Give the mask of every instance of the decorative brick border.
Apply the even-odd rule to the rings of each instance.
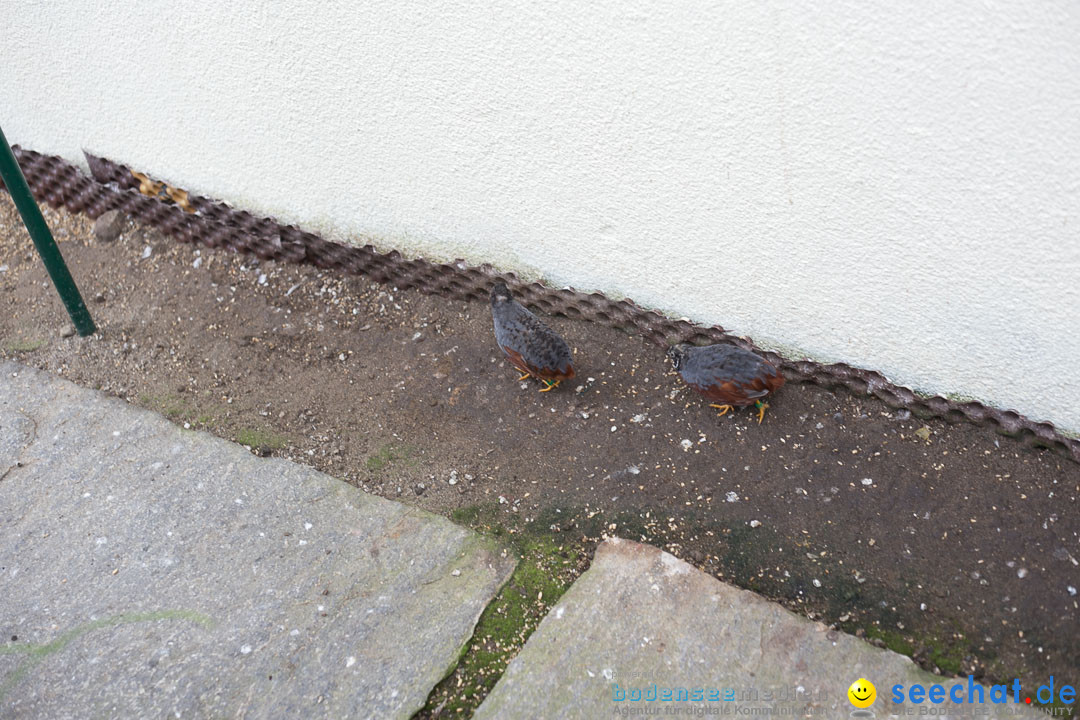
[[[465,300],[485,299],[493,282],[501,280],[514,290],[522,302],[548,313],[592,321],[643,335],[661,347],[677,342],[703,343],[726,342],[757,351],[781,367],[789,378],[832,388],[841,386],[858,395],[871,394],[891,407],[906,409],[921,417],[938,417],[950,422],[969,422],[1018,439],[1029,446],[1050,448],[1080,463],[1080,440],[1061,435],[1051,423],[1033,421],[1015,411],[991,408],[977,402],[956,402],[940,396],[922,397],[906,387],[895,385],[879,373],[841,363],[823,364],[807,360],[790,360],[756,347],[751,341],[729,335],[719,326],[708,327],[672,319],[628,301],[614,301],[601,294],[550,288],[539,283],[523,283],[513,274],[499,272],[489,265],[471,266],[462,261],[440,264],[421,259],[407,259],[396,251],[381,254],[372,246],[350,246],[328,241],[312,233],[196,196],[187,196],[188,212],[167,197],[150,197],[139,192],[140,182],[128,167],[87,154],[92,178],[61,158],[14,147],[15,154],[37,200],[95,217],[115,208],[153,226],[179,241],[252,253],[263,259],[311,263],[319,267],[361,275],[404,289],[415,288],[429,294]]]

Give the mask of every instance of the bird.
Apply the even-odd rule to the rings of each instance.
[[[721,410],[718,416],[723,416],[735,406],[745,406],[754,405],[759,411],[758,420],[760,424],[769,405],[763,401],[765,397],[777,391],[785,382],[785,378],[773,364],[752,352],[727,344],[704,346],[677,344],[667,351],[675,369],[689,386],[713,402],[710,406]]]
[[[532,313],[516,301],[504,283],[496,283],[491,292],[491,303],[496,341],[514,367],[524,374],[518,380],[525,380],[531,376],[541,380],[545,387],[539,392],[547,392],[557,387],[561,381],[572,379],[575,375],[570,348],[563,339]]]

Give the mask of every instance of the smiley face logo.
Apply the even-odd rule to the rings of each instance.
[[[857,708],[863,709],[868,707],[873,704],[876,699],[876,689],[874,685],[864,678],[860,678],[851,685],[848,690],[848,697],[851,704]]]

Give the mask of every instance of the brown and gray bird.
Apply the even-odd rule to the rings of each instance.
[[[564,340],[532,313],[514,300],[505,284],[497,283],[491,293],[491,301],[495,335],[498,344],[515,368],[524,373],[520,381],[531,376],[541,380],[546,386],[540,392],[546,392],[558,386],[561,381],[570,379],[575,376],[570,349]]]
[[[668,352],[675,368],[689,386],[713,402],[710,407],[719,408],[721,417],[735,406],[755,405],[759,410],[758,421],[760,425],[768,405],[763,399],[777,390],[785,383],[785,379],[777,368],[763,358],[749,351],[727,344],[700,346],[680,344],[671,348]]]

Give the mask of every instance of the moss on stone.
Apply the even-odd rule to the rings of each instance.
[[[500,523],[498,504],[478,504],[460,508],[450,513],[453,519],[512,546],[520,558],[514,573],[481,615],[473,635],[455,668],[432,692],[424,709],[417,713],[417,717],[431,717],[438,711],[445,716],[470,716],[488,694],[517,653],[550,609],[559,599],[578,575],[585,558],[584,548],[560,542],[552,533],[541,530],[536,523],[525,524],[512,517]]]

